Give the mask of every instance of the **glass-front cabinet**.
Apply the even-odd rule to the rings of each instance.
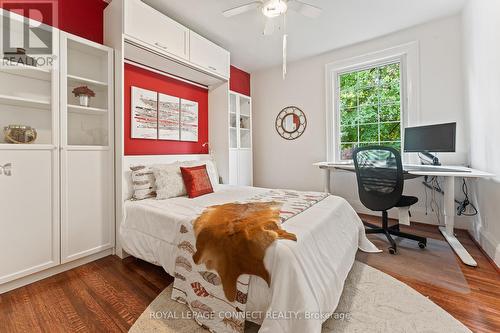
[[[252,116],[251,97],[230,91],[229,126],[229,132],[230,162],[229,183],[233,185],[248,186],[253,185],[252,150]]]
[[[252,123],[251,114],[251,98],[247,96],[232,92],[230,94],[229,136],[230,142],[230,148],[239,149],[252,149],[251,125]]]
[[[61,78],[65,89],[62,103],[63,115],[67,131],[63,135],[63,144],[69,147],[85,146],[90,147],[108,147],[110,138],[110,125],[112,121],[110,109],[112,101],[112,96],[109,85],[112,61],[108,48],[99,48],[85,40],[71,36],[67,38],[63,38],[66,54],[62,69],[65,75]]]
[[[61,263],[66,263],[111,248],[114,241],[113,177],[114,173],[114,154],[113,49],[67,33],[61,32],[61,67],[60,71],[61,93],[60,99],[61,113],[61,225]]]

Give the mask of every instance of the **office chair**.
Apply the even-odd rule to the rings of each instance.
[[[418,202],[418,197],[402,195],[404,184],[404,172],[400,154],[396,149],[382,146],[368,146],[355,149],[353,153],[353,158],[357,177],[359,197],[364,206],[374,211],[382,211],[382,228],[376,225],[364,222],[365,226],[372,228],[366,230],[366,234],[376,234],[381,233],[385,235],[390,243],[389,252],[394,255],[397,250],[397,246],[391,235],[405,238],[417,241],[420,248],[425,248],[427,242],[426,238],[406,233],[400,232],[398,223],[392,226],[388,226],[388,210],[394,207],[408,207]]]

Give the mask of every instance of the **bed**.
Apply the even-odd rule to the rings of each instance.
[[[282,228],[297,235],[298,241],[278,240],[266,252],[264,263],[272,277],[271,288],[260,277],[250,276],[246,313],[259,312],[268,313],[263,317],[246,319],[262,325],[259,332],[320,332],[322,322],[326,320],[336,307],[340,298],[346,278],[353,264],[358,249],[368,252],[380,252],[366,237],[361,221],[351,206],[342,197],[329,196],[285,222]],[[157,265],[161,265],[170,275],[174,276],[175,254],[179,227],[184,223],[190,223],[208,206],[238,201],[243,202],[256,195],[264,193],[270,189],[219,185],[216,192],[196,198],[178,197],[165,200],[148,199],[139,201],[125,201],[125,216],[120,228],[121,244],[125,251],[131,255]],[[293,318],[294,313],[306,314],[308,320]]]

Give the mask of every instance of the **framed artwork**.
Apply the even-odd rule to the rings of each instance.
[[[132,87],[131,116],[131,138],[148,139],[156,140],[158,137],[158,93],[148,90],[136,87]]]
[[[180,140],[180,104],[181,106],[180,98],[167,95],[159,93],[158,120],[158,140]]]
[[[180,128],[180,140],[183,141],[198,142],[198,104],[197,102],[181,99]]]

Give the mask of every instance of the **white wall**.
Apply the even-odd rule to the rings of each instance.
[[[419,42],[420,58],[420,123],[458,122],[457,154],[440,154],[441,160],[446,163],[466,163],[468,151],[466,121],[463,105],[463,92],[461,26],[461,16],[455,16],[402,31],[377,39],[330,52],[325,54],[290,64],[286,81],[282,80],[280,66],[252,73],[252,83],[254,139],[254,184],[257,186],[306,190],[323,190],[323,173],[311,164],[326,159],[326,111],[325,64],[385,49],[415,41]],[[276,116],[282,108],[289,105],[295,105],[302,108],[307,117],[308,126],[302,137],[293,141],[286,141],[277,134],[274,125]],[[337,174],[333,180],[335,194],[343,196],[351,202],[356,209],[361,210],[354,174]],[[419,196],[421,202],[412,209],[415,220],[432,223],[436,223],[434,215],[425,216],[425,193],[421,184],[417,181],[408,182],[405,193]],[[465,221],[457,219],[457,226],[466,226]],[[293,36],[289,36],[289,43],[293,43]],[[332,34],[342,32],[332,30]],[[457,188],[457,198],[461,198]]]
[[[500,122],[500,0],[471,0],[464,10],[463,17],[465,93],[465,107],[470,125],[470,160],[473,167],[491,172],[497,175],[496,179],[479,181],[475,189],[475,199],[478,203],[481,214],[474,218],[474,223],[469,229],[485,250],[495,261],[500,267],[500,133],[498,129]]]

